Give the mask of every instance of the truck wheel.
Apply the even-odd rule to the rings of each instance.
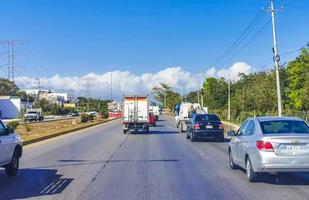
[[[16,176],[17,173],[19,168],[19,159],[17,151],[15,150],[11,161],[5,168],[7,176],[11,177]]]

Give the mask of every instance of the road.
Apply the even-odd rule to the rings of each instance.
[[[0,171],[0,199],[93,199],[127,199],[131,200],[148,199],[227,199],[309,199],[309,174],[288,174],[277,177],[272,175],[266,175],[262,181],[257,183],[248,183],[244,172],[240,170],[230,170],[228,166],[227,153],[227,142],[221,143],[208,141],[194,142],[187,141],[184,134],[179,134],[171,118],[165,117],[158,122],[158,126],[151,128],[151,134],[123,134],[120,120],[112,121],[108,123],[31,145],[25,147],[23,157],[21,161],[21,169],[17,177],[7,178],[3,170]]]

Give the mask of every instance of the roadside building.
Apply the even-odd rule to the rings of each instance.
[[[21,110],[21,101],[20,97],[12,96],[0,96],[0,118],[3,119],[10,119],[18,117],[19,114]]]

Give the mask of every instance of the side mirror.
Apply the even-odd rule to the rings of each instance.
[[[230,136],[235,136],[236,134],[237,133],[233,130],[231,130],[227,132],[227,135]]]

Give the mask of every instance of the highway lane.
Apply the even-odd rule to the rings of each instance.
[[[248,183],[244,172],[240,170],[230,170],[228,166],[227,153],[227,143],[222,143],[207,141],[195,142],[193,143],[185,139],[185,134],[179,134],[171,118],[165,116],[164,120],[158,122],[158,127],[151,127],[151,134],[122,134],[121,121],[115,121],[95,127],[32,145],[26,147],[22,161],[21,171],[16,178],[7,178],[2,170],[0,173],[0,199],[21,199],[25,198],[44,199],[174,199],[309,199],[309,174],[288,174],[278,176],[266,175],[262,181],[257,183]]]

